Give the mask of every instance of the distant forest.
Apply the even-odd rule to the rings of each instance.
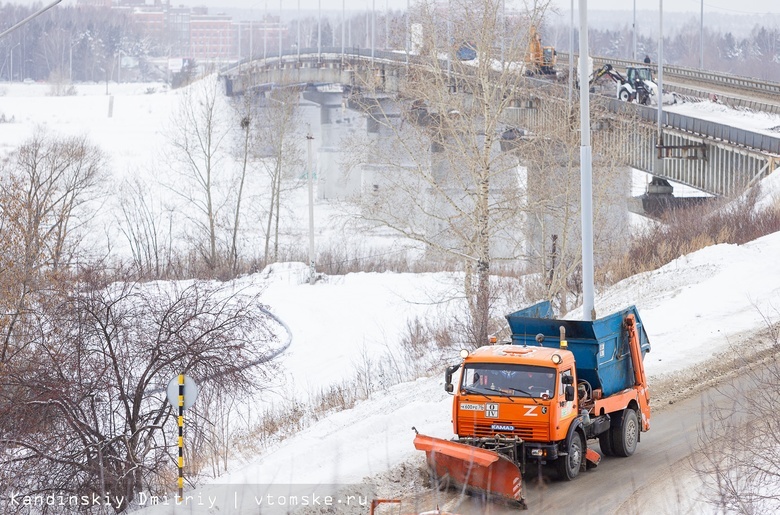
[[[132,57],[135,64],[133,75],[122,72],[122,79],[147,81],[165,78],[165,72],[160,64],[169,55],[168,42],[145,34],[132,20],[128,11],[85,6],[67,6],[61,4],[0,40],[0,80],[21,80],[25,79],[73,82],[119,80],[119,56]],[[742,30],[739,37],[735,33],[704,27],[704,65],[706,69],[780,82],[780,30],[774,22],[770,28],[757,23],[751,31]],[[699,25],[690,20],[670,28],[665,35],[664,60],[669,64],[698,68],[700,55]],[[590,29],[590,55],[631,59],[633,52],[633,38],[630,28],[625,25],[621,28],[607,29],[599,27]],[[376,15],[376,43],[379,48],[389,45],[399,49],[404,46],[405,14],[401,11],[392,11],[386,20],[384,12]],[[369,20],[365,12],[353,14],[349,21],[349,42],[354,46],[366,46],[369,42]],[[6,29],[34,12],[32,7],[0,2],[0,30]],[[564,51],[568,49],[568,28],[557,23],[562,19],[555,18],[556,25],[544,26],[541,32],[544,43]],[[322,46],[340,46],[341,20],[337,14],[330,13],[330,18],[322,22]],[[657,63],[657,39],[640,31],[637,38],[637,55],[640,60],[648,55]],[[309,13],[301,23],[302,46],[316,46],[316,20]],[[288,22],[290,28],[284,46],[289,48],[298,30],[296,19]],[[579,37],[574,34],[575,48]]]
[[[703,60],[705,69],[773,81],[780,81],[780,27],[767,27],[756,24],[747,36],[740,37],[729,31],[704,29]],[[700,24],[690,21],[674,29],[664,32],[664,62],[668,64],[699,69],[701,48]],[[599,29],[589,29],[590,55],[628,59],[633,58],[633,36],[629,26],[617,30]],[[640,30],[637,36],[637,59],[642,60],[647,54],[653,62],[657,62],[658,54],[658,38],[644,35]],[[556,42],[548,42],[565,51],[568,47],[568,33],[566,27],[556,26],[550,28],[549,33],[557,36]],[[575,30],[574,41],[576,50],[579,36]]]

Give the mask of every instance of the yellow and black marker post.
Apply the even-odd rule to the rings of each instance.
[[[192,407],[197,397],[198,391],[197,385],[191,377],[181,374],[169,381],[166,392],[167,398],[172,407],[177,410],[178,440],[178,480],[177,484],[178,488],[178,502],[183,502],[184,472],[184,411]]]
[[[184,398],[185,376],[181,373],[178,377],[178,494],[179,502],[183,502],[183,487],[184,477],[183,473],[184,461],[183,448],[184,450],[183,439],[184,413]]]

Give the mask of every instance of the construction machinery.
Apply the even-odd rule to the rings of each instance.
[[[549,74],[557,74],[556,66],[557,62],[557,52],[553,46],[542,46],[541,36],[538,34],[536,26],[531,26],[529,33],[529,43],[525,58],[526,73],[530,75],[539,74],[551,75]]]
[[[651,68],[644,66],[627,66],[625,76],[615,70],[611,64],[607,63],[591,74],[589,82],[590,88],[602,77],[608,77],[617,84],[616,96],[621,100],[629,102],[636,102],[643,105],[649,105],[657,102],[658,87],[653,77]],[[663,104],[676,103],[675,95],[664,93]]]
[[[415,448],[425,451],[432,482],[437,487],[451,485],[509,500],[524,508],[523,478],[528,475],[541,475],[551,470],[564,480],[574,480],[584,469],[598,465],[602,456],[588,444],[597,439],[602,455],[629,457],[635,452],[642,432],[650,429],[649,391],[642,360],[651,347],[635,306],[594,321],[554,320],[550,303],[543,302],[507,316],[513,339],[510,343],[486,345],[472,352],[462,351],[462,362],[446,368],[445,389],[454,395],[452,410],[453,431],[457,436],[451,440],[417,434],[414,441]]]

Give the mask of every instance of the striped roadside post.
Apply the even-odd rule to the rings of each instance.
[[[183,436],[184,414],[184,394],[185,378],[183,373],[178,376],[178,390],[179,394],[178,399],[178,498],[180,502],[183,500],[183,483],[184,479],[183,472],[184,461],[183,450]]]
[[[167,397],[169,402],[177,411],[178,439],[178,478],[177,482],[178,492],[178,502],[183,502],[184,470],[184,412],[194,404],[198,393],[198,388],[196,383],[189,377],[184,374],[180,374],[169,382],[167,389]]]

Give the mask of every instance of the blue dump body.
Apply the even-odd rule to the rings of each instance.
[[[634,306],[594,321],[562,320],[554,319],[550,302],[545,301],[506,316],[512,333],[512,343],[518,345],[539,346],[535,337],[539,334],[545,335],[541,346],[556,348],[560,347],[560,326],[564,327],[569,350],[574,354],[578,379],[586,379],[594,389],[601,389],[605,397],[634,386],[634,375],[627,332],[622,324],[627,314],[634,314],[643,358],[650,350],[650,345],[639,314]]]

